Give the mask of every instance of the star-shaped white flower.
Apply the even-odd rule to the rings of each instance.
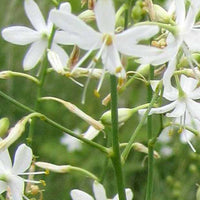
[[[32,0],[25,0],[24,2],[24,6],[26,14],[34,29],[29,28],[24,26],[15,26],[4,28],[2,31],[2,36],[5,40],[14,44],[20,45],[24,45],[31,44],[31,45],[23,60],[23,66],[25,70],[29,70],[36,66],[44,54],[47,47],[49,38],[52,31],[53,26],[52,22],[48,19],[46,24],[40,9],[37,4]],[[66,37],[63,33],[62,31],[57,31],[55,35],[54,39],[52,43],[52,49],[59,54],[61,60],[64,65],[67,62],[68,56],[63,49],[59,46],[56,44],[62,42],[62,38],[64,37],[66,43]],[[59,9],[63,11],[64,12],[70,12],[70,4],[68,3],[62,3]]]
[[[108,200],[107,196],[106,198],[106,193],[104,187],[99,183],[95,181],[94,180],[93,186],[93,190],[95,198],[95,200]],[[94,200],[94,198],[88,194],[80,190],[76,189],[75,189],[71,191],[71,196],[73,200]],[[132,200],[133,198],[133,194],[131,190],[131,189],[128,188],[125,190],[126,194],[126,199],[128,200]],[[115,195],[115,197],[111,199],[114,200],[119,200],[119,199],[118,195]]]
[[[89,65],[88,68],[94,67],[97,60],[101,57],[105,69],[109,71],[112,74],[125,78],[125,71],[122,65],[120,58],[119,52],[126,55],[139,57],[142,56],[151,56],[153,51],[158,49],[140,44],[137,43],[141,40],[147,39],[151,37],[156,34],[160,29],[156,26],[151,26],[147,25],[134,27],[119,34],[115,34],[115,12],[112,0],[98,0],[95,6],[94,13],[95,11],[96,20],[99,31],[99,33],[86,24],[81,20],[77,17],[70,13],[65,13],[61,11],[51,11],[50,18],[55,24],[57,26],[63,30],[69,35],[71,35],[72,42],[76,44],[81,48],[85,50],[89,50],[87,54],[81,59],[74,69],[80,66],[86,58],[90,55],[93,50],[99,50],[94,59]]]
[[[195,20],[197,15],[200,10],[200,1],[191,0],[191,4],[186,15],[186,1],[184,0],[176,0],[171,4],[175,4],[175,12],[176,18],[175,25],[176,31],[175,35],[172,35],[172,33],[169,33],[166,41],[167,45],[167,47],[161,50],[156,52],[156,50],[154,55],[145,57],[140,59],[139,62],[144,63],[150,63],[154,65],[159,65],[165,63],[169,61],[168,66],[163,78],[163,84],[167,87],[173,74],[176,67],[176,63],[177,55],[179,51],[180,47],[182,49],[184,54],[188,59],[190,65],[193,69],[193,65],[195,62],[195,60],[193,60],[190,54],[192,54],[190,52],[200,51],[200,46],[198,45],[200,42],[200,31],[199,27],[195,25]]]
[[[30,167],[32,160],[32,152],[31,148],[30,148],[24,144],[21,144],[16,151],[13,166],[7,149],[3,151],[0,152],[0,194],[1,194],[6,191],[8,191],[12,197],[13,200],[22,200],[24,195],[24,179],[19,176],[23,175],[26,170]]]
[[[195,101],[196,100],[200,99],[200,87],[198,87],[198,80],[181,75],[180,82],[181,92],[177,89],[175,88],[171,85],[168,86],[168,89],[164,89],[163,96],[166,99],[172,102],[164,106],[156,108],[152,108],[149,113],[149,115],[153,114],[157,114],[166,113],[167,118],[168,117],[173,118],[174,123],[179,123],[182,128],[182,133],[181,140],[184,142],[188,142],[188,143],[194,152],[195,151],[194,147],[192,145],[189,140],[191,139],[192,135],[192,133],[184,128],[187,126],[194,129],[199,130],[200,130],[200,103]],[[158,83],[158,81],[152,81],[152,87],[154,91]],[[141,109],[138,113],[142,114],[147,110],[145,109]]]
[[[198,80],[197,80],[193,78],[186,77],[185,75],[181,75],[180,82],[180,84],[182,91],[180,96],[180,91],[172,86],[169,86],[170,90],[164,90],[163,95],[164,98],[170,101],[172,101],[171,103],[161,107],[151,109],[149,114],[167,113],[166,116],[169,117],[184,117],[185,113],[187,112],[194,118],[198,120],[200,120],[200,114],[199,116],[200,110],[200,103],[199,103],[194,100],[200,99],[200,87],[198,87]],[[157,83],[157,81],[153,82],[152,81],[152,86],[153,90],[155,90]],[[139,111],[144,113],[145,109],[144,109],[143,109]],[[173,111],[171,112],[169,114],[169,111]]]

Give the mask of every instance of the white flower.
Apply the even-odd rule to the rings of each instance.
[[[20,177],[20,175],[26,175],[30,173],[23,173],[30,167],[32,160],[32,152],[31,148],[30,148],[24,144],[21,144],[16,151],[13,166],[7,149],[1,152],[0,153],[0,194],[1,194],[6,191],[8,191],[12,197],[13,200],[22,200],[22,197],[24,197],[24,182],[26,182],[30,180],[26,180]],[[29,181],[32,182],[38,183],[37,181]]]
[[[151,56],[147,56],[146,58],[141,58],[140,61],[142,63],[150,63],[154,65],[159,65],[169,61],[168,66],[163,78],[163,83],[166,88],[169,83],[175,69],[176,65],[176,60],[177,54],[180,48],[184,51],[183,52],[188,59],[190,65],[193,69],[193,63],[197,64],[195,63],[197,62],[193,59],[192,59],[190,51],[200,51],[200,46],[198,45],[200,41],[200,30],[198,26],[195,26],[195,20],[198,13],[200,9],[200,1],[191,0],[191,3],[186,16],[186,5],[185,0],[175,0],[175,10],[176,20],[175,24],[176,30],[175,36],[170,33],[169,33],[166,41],[167,43],[167,47],[159,51],[155,52],[155,54]],[[172,8],[173,6],[173,2],[172,2]]]
[[[98,32],[93,29],[77,17],[70,13],[65,13],[61,11],[52,11],[50,15],[50,19],[55,23],[55,25],[64,30],[68,35],[71,34],[71,38],[72,42],[76,44],[81,48],[85,50],[89,50],[88,52],[77,64],[74,69],[80,66],[86,58],[90,55],[93,50],[99,50],[92,62],[89,64],[88,68],[93,68],[95,65],[97,60],[101,57],[105,69],[109,71],[111,74],[115,74],[120,77],[125,78],[125,71],[122,65],[120,58],[119,52],[126,55],[134,56],[139,57],[144,55],[148,56],[152,56],[152,49],[157,50],[156,48],[150,47],[143,45],[137,44],[140,40],[147,39],[151,37],[156,34],[160,29],[156,26],[151,26],[147,25],[134,27],[130,29],[119,34],[115,34],[115,12],[112,0],[98,0],[95,6],[94,10],[96,18],[97,25],[100,32]]]
[[[96,200],[108,200],[106,196],[106,193],[104,187],[99,183],[95,181],[94,181],[93,185],[93,189],[94,195]],[[80,190],[76,189],[75,189],[71,191],[71,196],[73,200],[94,200],[94,198],[88,194]],[[130,190],[129,188],[125,190],[126,194],[126,199],[128,200],[132,200],[133,198],[133,194],[131,190],[131,188]],[[117,194],[112,200],[119,200],[119,198]]]
[[[68,151],[72,152],[78,150],[80,150],[82,147],[82,143],[78,139],[67,134],[64,134],[61,138],[60,140],[61,144],[66,145]],[[75,133],[78,135],[80,135],[80,131],[79,129],[75,129],[74,132]]]
[[[24,5],[25,11],[27,16],[34,28],[35,29],[31,29],[27,27],[23,26],[15,26],[4,28],[2,31],[2,36],[6,41],[19,45],[24,45],[31,44],[31,45],[23,60],[23,66],[25,70],[29,70],[36,66],[44,54],[47,47],[49,38],[52,31],[53,26],[52,22],[48,19],[46,24],[45,22],[41,12],[37,4],[32,0],[26,0],[24,1]],[[54,38],[53,42],[51,46],[53,50],[59,54],[60,58],[62,61],[62,63],[66,63],[68,57],[64,50],[56,44],[61,42],[60,41],[63,36],[63,32],[61,31],[57,31]],[[65,3],[61,4],[60,9],[64,12],[70,12],[70,4],[68,3]],[[65,41],[66,43],[66,38]]]
[[[193,78],[189,78],[184,75],[181,75],[180,82],[181,90],[182,88],[181,95],[180,93],[177,89],[170,85],[168,87],[169,91],[164,89],[163,96],[166,99],[172,102],[164,106],[156,108],[152,108],[149,113],[150,116],[152,114],[167,113],[166,116],[171,118],[175,118],[175,123],[179,123],[182,127],[183,128],[182,135],[183,135],[181,140],[183,141],[187,141],[191,147],[193,151],[195,151],[193,147],[189,141],[191,133],[185,129],[186,124],[188,126],[196,129],[199,130],[200,124],[200,103],[195,101],[195,100],[200,99],[200,87],[198,87],[198,80],[197,80]],[[158,82],[155,81],[151,83],[154,90]],[[146,110],[147,109],[142,109],[138,111],[140,112],[139,113],[143,114]],[[194,127],[194,123],[196,124]]]

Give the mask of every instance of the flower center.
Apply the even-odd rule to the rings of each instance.
[[[106,35],[103,35],[103,40],[107,46],[110,46],[113,42],[113,40],[112,35],[108,34],[104,34]]]

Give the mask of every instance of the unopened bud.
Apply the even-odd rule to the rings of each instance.
[[[44,97],[40,99],[43,100],[53,100],[61,103],[71,112],[75,114],[81,118],[89,124],[93,126],[95,129],[99,130],[103,130],[104,128],[103,124],[100,123],[102,122],[97,121],[85,113],[76,106],[75,105],[71,103],[58,98],[52,97]]]
[[[147,154],[148,154],[148,148],[142,144],[140,143],[134,143],[133,146],[134,150],[139,151],[137,152],[141,152]],[[156,159],[160,158],[160,156],[156,151],[153,152],[154,158],[156,158]]]
[[[83,133],[83,137],[89,140],[93,140],[99,133],[100,131],[96,129],[92,126],[91,125],[85,133]]]
[[[165,10],[160,6],[156,4],[153,5],[154,13],[154,17],[153,21],[156,21],[166,23],[170,23],[172,21],[171,17],[167,11]]]
[[[93,10],[85,10],[87,11],[83,11],[78,17],[82,20],[86,22],[90,22],[95,20],[95,15]]]
[[[1,72],[0,73],[0,79],[7,79],[12,76],[12,75],[11,71],[3,71]]]
[[[59,173],[65,173],[69,172],[69,170],[70,166],[68,165],[55,165],[50,163],[44,162],[36,162],[35,165],[41,168],[51,171]]]
[[[8,136],[4,139],[0,141],[0,150],[5,150],[7,148],[13,143],[21,136],[25,129],[25,126],[29,119],[35,116],[41,116],[41,114],[37,113],[33,113],[31,114],[26,116],[17,122],[17,123],[14,127],[10,129]]]
[[[95,5],[96,1],[97,0],[88,0],[88,9],[93,10],[94,10]]]
[[[9,119],[7,118],[4,118],[0,119],[0,137],[4,136],[7,132],[9,127]]]
[[[118,111],[118,123],[121,124],[125,122],[131,117],[133,113],[133,109],[127,108],[119,108]],[[111,125],[112,123],[111,116],[111,112],[110,110],[106,112],[101,116],[101,122],[104,124]]]
[[[92,69],[80,68],[80,67],[78,68],[74,70],[73,69],[73,73],[71,73],[71,76],[75,78],[83,77],[87,77],[91,76],[89,77],[94,78],[100,79],[103,73],[103,70],[101,69],[95,69],[97,68]]]

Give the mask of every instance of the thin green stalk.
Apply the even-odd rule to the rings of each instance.
[[[38,113],[42,115],[41,120],[45,122],[62,131],[72,136],[89,145],[98,149],[102,152],[109,156],[110,154],[110,150],[107,148],[99,144],[82,137],[78,135],[72,131],[61,125],[44,115],[44,114],[37,112]],[[11,97],[7,95],[1,91],[0,92],[0,96],[12,103],[18,107],[26,111],[31,113],[35,113],[36,111],[28,107],[23,104],[22,104]]]
[[[161,81],[160,83],[157,87],[152,99],[149,105],[149,106],[143,116],[140,122],[136,128],[129,141],[128,144],[122,153],[122,159],[123,163],[124,163],[132,147],[133,142],[134,144],[135,139],[137,136],[145,121],[150,111],[157,99],[159,92],[161,88]]]
[[[115,75],[110,75],[111,87],[111,108],[112,126],[112,141],[113,153],[111,158],[115,172],[117,182],[117,186],[118,190],[119,200],[126,200],[125,190],[124,185],[123,175],[122,166],[121,160],[119,143],[118,132],[118,111],[117,102],[118,104],[117,97],[117,79]]]
[[[148,144],[148,170],[147,183],[146,196],[146,200],[150,200],[152,199],[153,183],[153,164],[154,160],[153,151],[154,151],[153,146],[150,142],[153,136],[152,129],[152,117],[151,115],[147,117],[147,126]],[[150,102],[152,98],[152,91],[150,83],[148,86],[148,95],[147,99],[149,103]],[[150,71],[149,69],[150,74],[149,78],[151,81],[154,77],[154,70],[153,66],[150,66]]]
[[[47,52],[46,50],[45,56],[43,60],[41,69],[39,76],[39,79],[40,83],[37,89],[37,94],[35,103],[34,110],[38,110],[39,108],[39,99],[40,99],[42,95],[41,95],[44,83],[46,77],[48,64]],[[33,144],[32,143],[32,139],[34,131],[35,125],[35,120],[32,120],[30,126],[29,131],[28,138],[27,140],[29,145]],[[48,42],[48,46],[47,49],[51,48],[51,46],[55,32],[56,30],[54,26],[53,25],[52,31],[49,38]]]

